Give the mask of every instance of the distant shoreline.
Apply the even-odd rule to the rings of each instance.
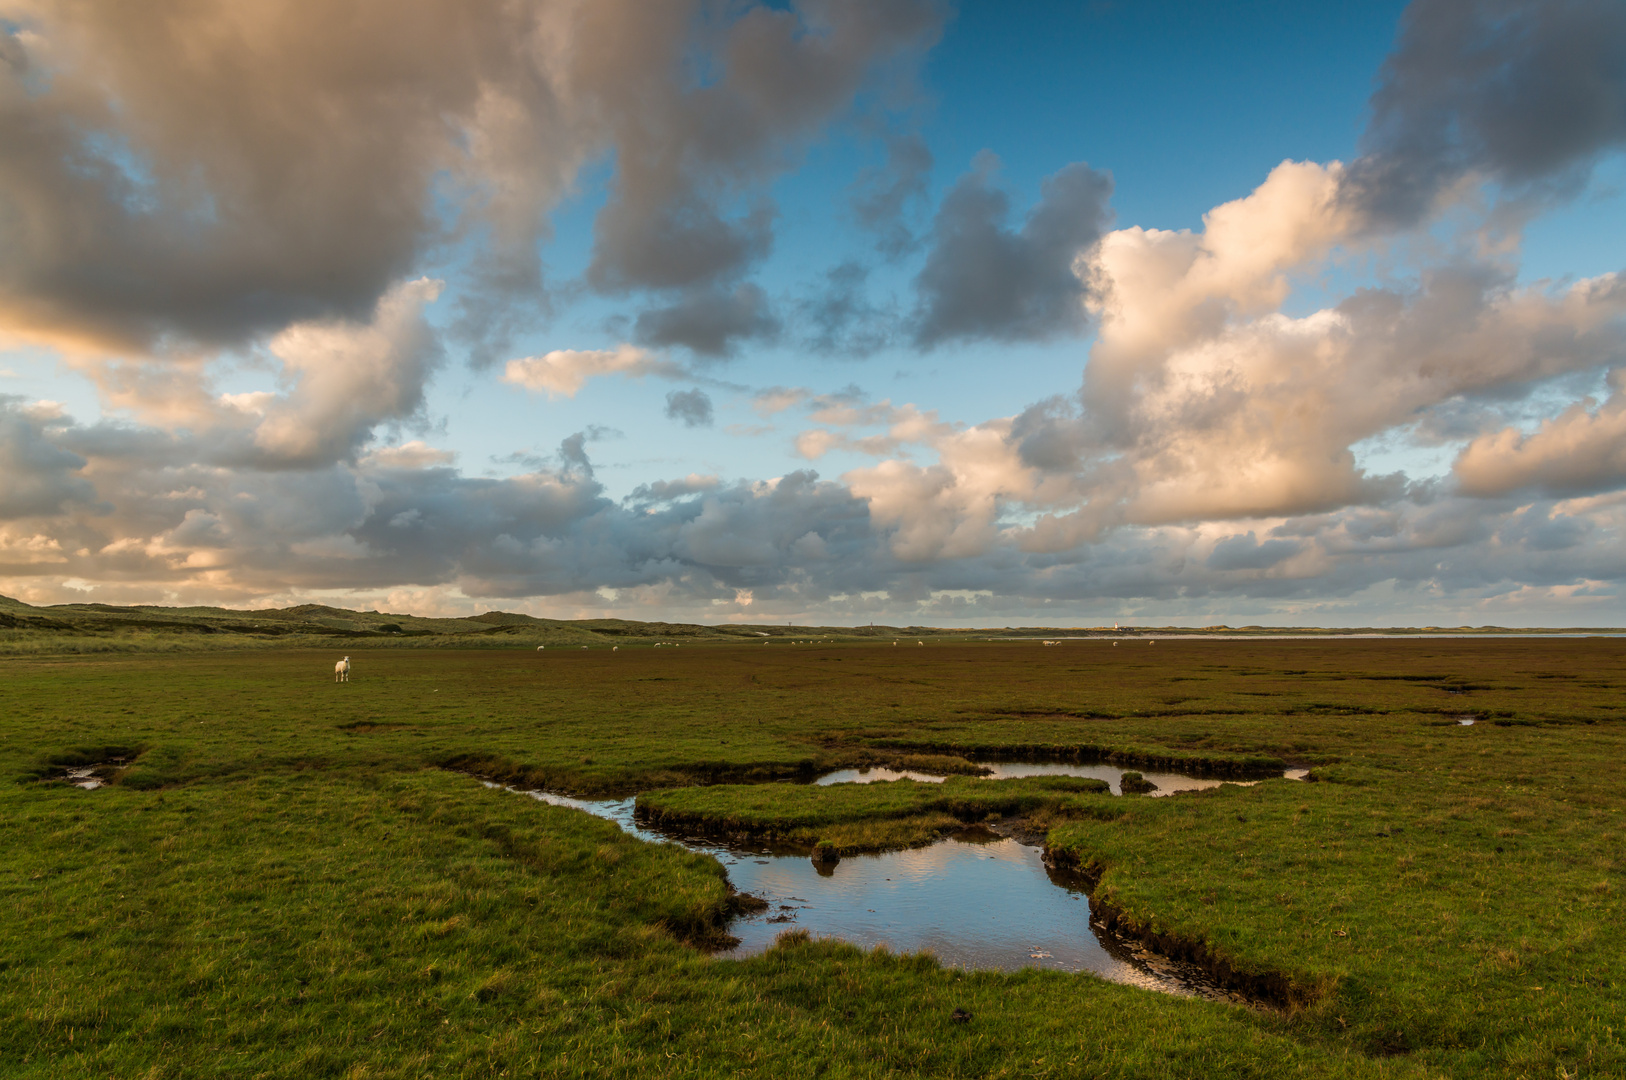
[[[1158,639],[1249,640],[1522,637],[1626,637],[1625,627],[1427,627],[1177,626],[1064,626],[952,627],[868,624],[851,626],[748,623],[703,624],[615,619],[551,619],[500,611],[461,617],[440,617],[346,609],[310,603],[282,609],[242,609],[140,605],[72,604],[36,606],[0,595],[0,644],[51,637],[126,637],[135,634],[173,638],[210,636],[212,644],[225,645],[231,639],[287,642],[340,638],[385,640],[429,639],[466,644],[513,645],[521,638],[533,645],[588,645],[636,640],[726,641],[935,639],[940,640],[1027,640]]]

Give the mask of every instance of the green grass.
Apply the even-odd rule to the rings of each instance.
[[[1296,982],[1327,994],[1297,1022],[1329,1039],[1350,1039],[1374,1054],[1402,1052],[1459,1075],[1553,1075],[1558,1067],[1593,1076],[1625,1075],[1626,933],[1621,902],[1622,794],[1617,767],[1626,749],[1618,724],[1606,730],[1540,729],[1533,731],[1457,729],[1416,758],[1329,772],[1341,782],[1220,789],[1178,799],[1140,800],[1112,822],[1080,816],[1051,830],[1050,845],[1102,874],[1096,893],[1132,927],[1174,941],[1196,941],[1248,972],[1289,972]]]
[[[821,841],[829,841],[841,855],[914,846],[934,840],[955,827],[1004,816],[1043,813],[1057,818],[1093,814],[1118,815],[1108,795],[1109,785],[1103,780],[1057,776],[997,780],[952,777],[941,783],[910,780],[824,786],[773,784],[690,787],[647,792],[638,796],[637,812],[654,827],[679,832],[702,832],[739,840],[762,839],[811,847]]]
[[[0,663],[0,1017],[0,1074],[23,1077],[944,1075],[949,1076],[1606,1076],[1626,1074],[1626,912],[1622,908],[1626,645],[1615,641],[1170,642],[1137,650],[1103,644],[771,647],[726,645],[616,651],[347,650],[356,663],[353,683],[331,684],[332,649],[10,659]],[[671,791],[660,797],[749,811],[753,821],[880,829],[917,819],[908,789],[1035,792],[1053,850],[1099,873],[1098,897],[1125,923],[1253,974],[1278,975],[1315,992],[1313,1004],[1281,1014],[1167,997],[1082,976],[945,972],[929,960],[797,940],[752,961],[715,960],[689,944],[712,936],[730,901],[718,864],[671,845],[646,845],[589,816],[489,790],[447,767],[476,765],[577,793],[607,793],[799,775],[838,765],[896,763],[905,752],[963,758],[992,746],[1033,757],[1112,753],[1226,769],[1267,758],[1314,767],[1317,783],[1272,782],[1162,800],[1058,791],[1025,781],[873,785],[830,796],[787,784]],[[140,754],[110,788],[80,792],[48,778],[113,752]],[[981,808],[943,803],[927,811],[957,818]]]

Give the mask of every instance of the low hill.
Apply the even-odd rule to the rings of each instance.
[[[91,603],[35,606],[0,595],[0,654],[230,648],[265,646],[329,646],[352,641],[373,646],[471,646],[475,647],[606,646],[621,642],[684,642],[901,636],[931,633],[959,636],[970,632],[885,627],[725,626],[612,619],[558,620],[496,610],[461,618],[442,618],[304,604],[287,608],[243,610],[213,607],[171,607]]]
[[[969,629],[868,625],[855,627],[748,624],[713,625],[609,619],[557,620],[495,610],[468,617],[442,618],[304,604],[288,608],[244,610],[210,607],[119,606],[96,603],[34,606],[0,594],[0,655],[284,646],[330,647],[353,641],[371,646],[450,647],[610,646],[617,643],[719,643],[749,641],[1073,639],[1088,637],[1279,636],[1374,634],[1602,633],[1599,629],[1509,631],[1499,627],[1315,629],[1283,627],[1125,628],[1016,627]]]

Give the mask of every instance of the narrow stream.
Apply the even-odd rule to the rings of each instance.
[[[1107,781],[1113,795],[1121,795],[1121,777],[1126,770],[1107,764],[1092,765],[1063,763],[978,762],[980,766],[992,770],[982,779],[1006,779],[1030,776],[1065,776],[1095,778]],[[1207,790],[1228,783],[1252,787],[1259,780],[1240,780],[1196,777],[1172,772],[1142,771],[1143,777],[1158,788],[1147,794],[1153,797],[1166,796],[1180,791]],[[817,785],[841,783],[866,783],[907,779],[925,782],[943,782],[947,777],[913,771],[875,768],[838,770],[819,777],[812,782]],[[1309,770],[1291,769],[1281,774],[1287,779],[1302,780]]]
[[[945,966],[1006,971],[1030,968],[1093,973],[1113,980],[1173,994],[1239,1002],[1245,999],[1213,984],[1201,970],[1151,953],[1092,924],[1090,901],[1080,880],[1045,867],[1040,848],[973,827],[924,848],[845,857],[833,867],[815,867],[805,852],[728,844],[709,837],[662,833],[642,826],[634,817],[635,799],[582,800],[541,791],[525,791],[533,799],[606,817],[634,837],[651,842],[675,842],[719,859],[736,889],[768,901],[768,911],[736,919],[728,928],[740,944],[719,955],[743,957],[764,952],[781,932],[795,928],[869,948],[883,945],[897,953],[931,951]],[[1106,780],[1117,795],[1122,770],[1109,766],[1061,764],[987,763],[996,778],[1038,775],[1085,776]],[[910,779],[940,782],[940,776],[876,768],[833,772],[815,780],[819,784]],[[1170,773],[1145,773],[1162,795],[1217,786],[1222,781]],[[1286,775],[1302,779],[1302,769]]]

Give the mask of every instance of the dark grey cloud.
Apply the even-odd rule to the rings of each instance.
[[[690,476],[676,480],[659,480],[640,485],[627,497],[626,502],[636,505],[672,501],[715,490],[722,486],[715,476]]]
[[[1298,553],[1303,545],[1296,540],[1274,539],[1258,542],[1252,530],[1243,535],[1232,536],[1216,545],[1207,560],[1207,565],[1217,570],[1267,570]]]
[[[1110,222],[1111,177],[1082,163],[1068,166],[1043,181],[1040,199],[1019,231],[1007,229],[1010,198],[993,184],[998,160],[985,151],[944,199],[935,217],[926,263],[915,281],[921,299],[914,334],[915,342],[926,349],[951,340],[988,339],[1002,341],[1042,340],[1083,329],[1085,287],[1073,270],[1075,259],[1098,241]]]
[[[1404,13],[1397,45],[1385,64],[1358,160],[1348,168],[1344,193],[1380,226],[1407,226],[1423,218],[1443,190],[1469,173],[1480,173],[1514,188],[1574,189],[1599,153],[1626,145],[1626,7],[1617,0],[1416,0]]]
[[[589,282],[600,291],[617,292],[635,288],[667,289],[707,284],[734,277],[769,254],[772,246],[772,224],[777,212],[767,201],[759,201],[749,212],[733,220],[725,219],[716,208],[695,197],[682,200],[615,208],[615,213],[601,212],[595,231],[596,259],[589,271]]]
[[[1252,528],[1214,537],[1211,529],[1120,527],[1062,553],[1027,552],[1004,540],[957,557],[904,561],[893,552],[894,535],[848,487],[799,471],[774,481],[725,483],[703,476],[650,484],[620,504],[607,497],[588,456],[593,430],[565,439],[556,462],[508,479],[468,477],[449,467],[401,464],[390,456],[305,470],[223,470],[173,448],[185,433],[154,440],[137,431],[91,437],[64,419],[45,423],[11,403],[0,417],[7,448],[20,430],[32,451],[6,459],[9,482],[20,459],[55,487],[0,524],[0,567],[8,582],[97,580],[108,594],[150,599],[155,592],[238,601],[295,590],[446,588],[479,598],[590,597],[597,588],[645,590],[672,614],[687,614],[750,591],[754,612],[819,613],[830,621],[962,619],[989,622],[1000,612],[1099,612],[1121,601],[1184,617],[1198,611],[1314,601],[1316,612],[1354,611],[1363,622],[1408,621],[1414,611],[1462,610],[1483,603],[1523,604],[1532,591],[1584,588],[1618,613],[1626,571],[1626,508],[1581,509],[1553,499],[1469,499],[1443,494],[1294,518],[1265,534]],[[1473,621],[1520,622],[1505,612]]]
[[[721,358],[732,354],[740,341],[772,339],[780,332],[780,322],[773,312],[766,293],[753,283],[743,283],[730,290],[706,289],[687,294],[670,306],[645,311],[638,316],[634,326],[634,336],[640,343],[659,347],[682,346],[704,358]]]
[[[493,0],[452,3],[421,0],[410,19],[394,7],[351,0],[344,15],[314,21],[303,11],[263,7],[252,34],[239,33],[237,4],[210,1],[143,8],[23,4],[18,19],[34,36],[0,33],[0,326],[146,349],[174,337],[207,344],[234,342],[303,318],[360,316],[446,232],[430,201],[436,177],[467,170],[485,179],[505,176],[513,165],[559,144],[554,99],[526,49],[535,11]],[[471,160],[447,136],[493,135],[476,114],[495,95],[540,119],[525,145]],[[481,216],[535,240],[551,190],[534,179],[518,186],[523,195],[485,198]],[[534,252],[521,276],[534,285]]]
[[[1085,427],[1076,403],[1060,396],[1053,396],[1027,408],[1014,419],[1010,436],[1024,464],[1049,472],[1072,472],[1079,468],[1081,456],[1086,447]]]
[[[862,358],[890,345],[897,334],[900,320],[895,312],[877,306],[870,300],[867,289],[869,270],[861,264],[849,261],[836,266],[827,273],[820,289],[799,305],[798,313],[805,327],[805,339],[808,347],[822,355]]]
[[[684,425],[691,428],[712,426],[714,415],[713,403],[708,395],[701,389],[695,388],[690,390],[669,392],[666,396],[665,415],[670,419],[681,421]]]
[[[587,451],[587,444],[620,437],[624,433],[602,425],[591,425],[561,440],[557,457],[561,464],[560,475],[574,480],[593,481],[594,469]]]
[[[1597,527],[1587,518],[1555,513],[1551,504],[1540,506],[1529,506],[1509,516],[1497,531],[1497,542],[1529,551],[1550,552],[1571,550],[1582,546]]]
[[[563,465],[563,471],[567,474],[579,474],[590,479],[593,474],[592,464],[586,452],[587,435],[583,432],[576,432],[561,441],[559,452],[559,457]]]
[[[162,0],[137,7],[13,0],[0,27],[0,329],[114,350],[153,351],[240,344],[300,320],[362,317],[391,285],[435,260],[468,262],[467,287],[452,297],[452,333],[478,360],[490,361],[512,335],[549,311],[538,244],[547,237],[547,215],[585,163],[609,157],[614,163],[611,198],[599,217],[590,282],[601,288],[690,288],[731,280],[769,249],[774,209],[757,188],[794,163],[797,150],[847,107],[877,71],[933,43],[943,16],[935,0],[814,0],[787,8],[751,3],[530,0],[335,0],[315,19],[301,6],[246,0]]]
[[[588,283],[602,291],[691,288],[733,279],[769,250],[774,207],[764,199],[749,200],[743,212],[729,210],[755,184],[789,166],[799,146],[848,105],[877,66],[894,57],[925,48],[936,40],[945,14],[938,0],[819,0],[777,10],[762,4],[744,11],[716,5],[726,24],[676,22],[656,7],[647,14],[680,41],[706,42],[715,61],[715,78],[696,80],[693,51],[677,48],[638,57],[614,48],[615,79],[594,79],[614,134],[616,169],[609,201],[599,213]],[[582,63],[597,64],[592,48],[584,48]]]
[[[897,258],[910,253],[918,247],[918,240],[908,220],[910,208],[926,203],[928,177],[935,161],[923,138],[915,133],[893,135],[887,139],[887,160],[884,168],[863,170],[850,191],[849,202],[855,218],[860,225],[876,234],[878,249],[889,258]]]
[[[87,460],[57,445],[44,431],[49,417],[25,406],[20,398],[0,394],[0,520],[51,515],[61,512],[71,504],[92,505],[98,502],[94,486],[80,474]]]
[[[773,484],[739,484],[694,492],[700,497],[623,509],[605,499],[596,482],[561,483],[546,474],[506,481],[480,481],[434,472],[377,477],[381,498],[354,534],[379,556],[379,569],[392,559],[405,569],[392,573],[424,582],[457,582],[467,595],[498,597],[548,596],[606,588],[665,585],[698,602],[732,597],[736,589],[797,589],[815,574],[839,591],[844,574],[855,573],[854,588],[870,580],[868,567],[886,562],[884,548],[869,525],[867,507],[844,489],[807,472],[792,473]],[[389,522],[417,510],[410,528],[391,527]]]
[[[455,314],[446,331],[449,338],[464,348],[471,367],[485,369],[511,356],[514,340],[523,332],[546,321],[556,310],[553,296],[545,286],[542,267],[533,243],[525,252],[494,253],[478,265],[467,270],[454,301]]]

